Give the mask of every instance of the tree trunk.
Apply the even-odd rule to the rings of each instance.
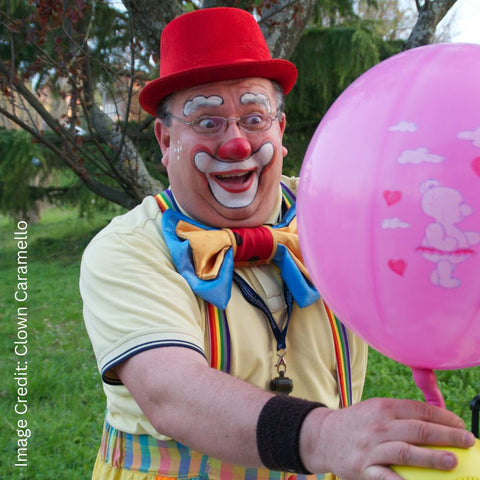
[[[111,119],[97,106],[93,105],[90,111],[90,119],[93,128],[99,137],[108,142],[117,156],[111,160],[110,164],[112,169],[125,189],[131,197],[139,202],[146,196],[158,193],[163,187],[161,183],[150,175],[138,151],[128,137],[114,125]]]
[[[282,0],[271,2],[270,8],[261,8],[261,17],[259,24],[266,39],[273,58],[290,58],[311,15],[315,6],[316,0],[304,0],[300,1]]]
[[[410,35],[403,48],[405,50],[429,44],[433,42],[436,28],[438,24],[457,0],[423,0],[423,4],[420,0],[416,0],[418,15],[417,21]]]

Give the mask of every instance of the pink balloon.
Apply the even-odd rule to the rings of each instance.
[[[401,53],[375,66],[359,78],[343,93],[326,114],[312,139],[302,167],[297,206],[300,244],[314,283],[327,303],[345,324],[381,353],[414,369],[421,384],[427,384],[435,404],[442,401],[428,372],[432,369],[453,369],[480,365],[480,44],[439,44],[426,46]]]

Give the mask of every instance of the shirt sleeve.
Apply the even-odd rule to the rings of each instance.
[[[147,220],[141,225],[121,227],[124,220],[120,220],[97,236],[86,249],[82,259],[80,277],[80,289],[83,300],[85,325],[93,346],[99,369],[105,382],[111,384],[121,384],[113,368],[137,353],[148,349],[166,346],[178,346],[192,349],[204,355],[204,308],[172,264],[168,250],[159,232],[158,220]]]

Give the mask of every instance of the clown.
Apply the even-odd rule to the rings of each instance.
[[[241,9],[209,8],[182,15],[168,24],[161,34],[160,77],[146,85],[139,96],[142,107],[155,117],[155,131],[169,179],[169,187],[113,221],[93,239],[83,255],[80,282],[86,326],[94,349],[108,402],[101,444],[93,474],[93,480],[228,479],[326,479],[395,478],[388,464],[407,464],[449,469],[457,462],[453,454],[416,447],[424,443],[468,447],[473,441],[458,418],[451,413],[415,402],[384,399],[360,402],[366,368],[367,346],[337,320],[312,286],[300,252],[296,228],[295,201],[298,179],[282,176],[283,157],[288,153],[282,143],[286,122],[282,99],[292,88],[297,76],[295,65],[283,59],[272,59],[255,17]]]

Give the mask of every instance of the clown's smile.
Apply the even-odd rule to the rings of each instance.
[[[209,185],[211,191],[217,201],[224,206],[228,208],[242,208],[251,204],[255,197],[258,189],[259,179],[263,169],[271,162],[274,156],[274,146],[270,141],[261,146],[258,150],[245,160],[231,162],[219,160],[205,151],[197,152],[194,156],[194,163],[198,170],[204,174]]]
[[[227,191],[234,193],[240,193],[245,191],[249,189],[251,185],[254,180],[257,169],[256,168],[249,171],[241,171],[237,170],[226,173],[218,173],[212,172],[210,175],[213,179],[222,188]]]

